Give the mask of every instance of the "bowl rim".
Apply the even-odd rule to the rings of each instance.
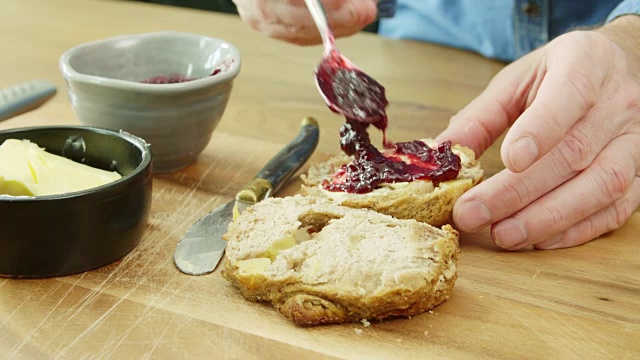
[[[72,125],[62,125],[58,126],[37,126],[16,128],[0,130],[0,134],[2,135],[20,132],[34,132],[46,130],[60,131],[65,130],[70,131],[81,130],[96,133],[102,135],[114,136],[123,139],[136,147],[141,151],[142,157],[140,164],[130,173],[117,180],[95,187],[83,190],[58,194],[35,196],[15,196],[0,194],[0,203],[5,202],[27,202],[54,201],[77,198],[96,194],[110,190],[130,181],[152,165],[152,153],[150,149],[150,145],[143,139],[122,130],[118,131],[94,126]]]
[[[120,35],[98,40],[83,43],[66,50],[60,57],[59,62],[59,66],[64,78],[70,80],[91,84],[102,85],[125,90],[136,90],[153,93],[159,93],[194,90],[208,87],[214,85],[231,81],[238,75],[241,67],[241,58],[239,49],[234,45],[223,39],[189,32],[169,31],[152,32]],[[106,43],[118,41],[125,39],[139,39],[159,37],[165,37],[172,36],[207,39],[219,42],[230,50],[234,60],[229,69],[214,76],[208,76],[196,79],[186,82],[166,84],[153,84],[110,78],[82,73],[77,71],[71,66],[70,61],[73,55],[84,48],[100,45]]]

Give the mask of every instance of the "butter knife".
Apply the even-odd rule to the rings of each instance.
[[[222,237],[235,216],[239,215],[242,211],[277,192],[286,181],[305,163],[316,148],[319,138],[319,129],[317,121],[311,117],[306,117],[302,122],[298,135],[285,147],[279,152],[260,170],[256,176],[237,193],[234,200],[217,208],[202,218],[189,229],[178,243],[174,252],[174,261],[176,266],[181,272],[191,275],[202,275],[212,272],[217,266],[224,253],[226,242]]]

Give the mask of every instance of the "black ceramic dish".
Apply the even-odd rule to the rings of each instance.
[[[152,177],[151,153],[144,141],[126,133],[90,127],[66,126],[62,127],[36,127],[0,131],[0,143],[7,139],[29,139],[47,151],[95,167],[119,172],[123,178],[111,183],[91,189],[66,194],[35,197],[12,197],[0,195],[0,276],[20,278],[41,278],[68,275],[91,270],[113,262],[128,254],[139,242],[145,230],[151,203]]]

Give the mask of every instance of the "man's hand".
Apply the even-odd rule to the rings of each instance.
[[[256,30],[274,38],[302,45],[312,45],[321,43],[321,38],[319,33],[304,0],[233,0],[236,5],[241,18]],[[377,15],[376,0],[322,0],[330,26],[336,37],[348,36],[356,33],[375,20]]]
[[[511,125],[501,148],[502,159],[507,169],[488,179],[463,195],[454,206],[454,220],[462,231],[476,231],[491,224],[492,239],[503,249],[516,250],[531,245],[540,249],[564,248],[582,244],[623,225],[640,204],[640,34],[640,17],[630,15],[618,19],[598,31],[577,31],[566,34],[508,66],[495,77],[483,93],[452,118],[450,125],[438,138],[470,146],[479,156]]]

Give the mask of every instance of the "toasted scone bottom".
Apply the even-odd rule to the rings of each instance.
[[[222,275],[237,287],[247,300],[270,302],[282,314],[295,323],[303,326],[360,321],[364,319],[383,319],[390,316],[412,316],[433,308],[448,298],[457,278],[456,267],[459,253],[458,233],[448,224],[439,229],[414,220],[401,220],[369,210],[351,208],[335,204],[327,199],[297,195],[293,197],[268,199],[248,209],[236,219],[225,236],[228,242]]]

